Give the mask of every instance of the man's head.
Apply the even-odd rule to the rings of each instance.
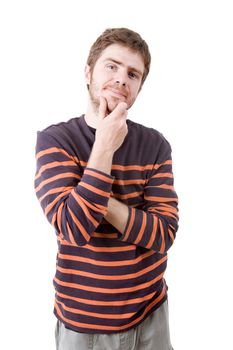
[[[86,78],[91,100],[97,109],[99,105],[99,97],[102,96],[107,99],[109,111],[113,110],[120,100],[127,103],[130,109],[135,100],[149,72],[151,57],[147,43],[143,40],[139,34],[126,28],[113,28],[106,30],[100,35],[92,46],[87,60],[86,73]]]

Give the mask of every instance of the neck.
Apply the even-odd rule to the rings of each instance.
[[[85,116],[84,117],[87,124],[89,126],[96,129],[97,128],[100,117],[99,117],[95,107],[91,101],[90,102],[90,98],[89,97],[88,102]]]

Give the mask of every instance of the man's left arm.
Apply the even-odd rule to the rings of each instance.
[[[178,199],[173,186],[173,177],[170,145],[167,144],[165,155],[167,157],[160,163],[155,164],[150,176],[144,188],[144,205],[142,209],[133,208],[111,197],[109,198],[108,209],[105,219],[115,227],[122,235],[119,240],[127,242],[153,250],[159,253],[164,254],[170,247],[173,243],[178,227],[178,207],[177,209]]]

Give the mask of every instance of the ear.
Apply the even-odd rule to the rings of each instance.
[[[91,70],[89,65],[86,65],[85,68],[85,74],[86,84],[89,85],[90,84],[91,76]]]

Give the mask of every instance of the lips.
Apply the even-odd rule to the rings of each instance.
[[[114,95],[120,98],[123,98],[121,97],[125,98],[127,97],[125,93],[126,92],[124,92],[121,90],[110,87],[108,87],[107,90],[109,91]]]

